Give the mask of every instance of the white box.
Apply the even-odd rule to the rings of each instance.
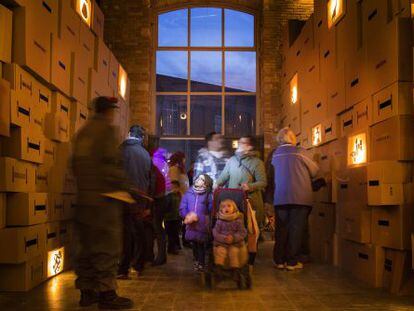
[[[12,194],[8,194],[7,199],[7,226],[26,226],[44,223],[47,221],[48,213],[48,201],[46,193],[16,193]]]
[[[35,183],[35,174],[34,165],[27,163],[22,162],[12,158],[4,157],[0,157],[0,191],[5,192],[27,192],[34,191]]]

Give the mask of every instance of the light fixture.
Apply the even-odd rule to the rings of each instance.
[[[64,268],[64,258],[65,252],[64,247],[61,247],[61,248],[50,251],[48,253],[47,264],[48,262],[47,272],[47,276],[50,277],[54,276],[62,272]]]
[[[291,104],[293,105],[297,103],[298,99],[298,77],[296,73],[291,80],[290,83],[290,96]]]
[[[187,118],[187,114],[185,113],[181,113],[180,116],[181,121],[182,120],[186,120]]]
[[[237,149],[238,147],[238,140],[233,140],[232,143],[232,147],[233,149]]]
[[[127,87],[128,79],[127,74],[124,68],[120,65],[119,65],[118,84],[118,93],[125,101],[127,92]]]
[[[83,21],[90,27],[91,26],[92,8],[92,1],[90,0],[76,0],[76,11],[80,16]]]
[[[314,146],[318,146],[322,141],[322,126],[320,123],[312,128],[312,145]]]
[[[367,162],[367,146],[366,133],[362,133],[352,136],[351,135],[348,139],[348,165],[355,165],[362,164]]]
[[[330,28],[336,24],[345,13],[344,6],[344,0],[328,0],[327,4],[328,20],[328,28]]]

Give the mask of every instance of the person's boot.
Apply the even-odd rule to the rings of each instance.
[[[87,307],[93,305],[93,304],[98,302],[98,293],[93,290],[81,290],[81,296],[79,304],[82,307]]]
[[[112,291],[108,291],[102,292],[99,293],[99,297],[98,308],[101,309],[131,309],[133,306],[133,302],[131,299],[123,297],[118,296],[116,292],[113,289]]]

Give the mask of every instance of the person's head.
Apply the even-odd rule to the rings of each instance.
[[[145,129],[139,125],[134,125],[130,127],[129,133],[129,137],[133,138],[144,139],[145,133]]]
[[[115,109],[119,108],[118,103],[118,99],[115,97],[111,97],[102,96],[95,98],[93,101],[95,109],[96,114],[101,116],[108,120],[109,122],[113,122],[115,114]]]
[[[250,136],[242,136],[238,141],[238,151],[245,152],[249,151],[254,150],[255,146],[255,141],[254,137]]]
[[[228,200],[223,200],[220,204],[219,209],[222,214],[228,215],[236,213],[238,210],[236,203],[232,200],[226,199]]]
[[[171,191],[176,193],[180,191],[180,185],[178,181],[177,180],[173,180],[172,182],[171,180]]]
[[[202,192],[207,191],[211,189],[213,185],[213,182],[211,178],[206,174],[200,174],[195,180],[193,186],[196,191]]]
[[[222,150],[223,146],[223,138],[221,134],[216,132],[212,132],[208,134],[207,134],[205,138],[206,145],[208,150],[211,151],[218,151]]]
[[[184,153],[180,151],[178,151],[171,155],[171,156],[169,160],[169,165],[172,166],[177,166],[182,170],[184,170],[185,166],[185,160],[186,158]]]
[[[288,127],[285,127],[278,132],[276,140],[279,145],[288,144],[296,145],[297,141],[296,136],[292,130]]]

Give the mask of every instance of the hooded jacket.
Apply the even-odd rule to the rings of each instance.
[[[154,151],[152,159],[155,183],[154,196],[158,197],[163,196],[167,194],[171,191],[171,183],[169,175],[169,166],[167,160],[167,150],[163,148],[159,148]]]

